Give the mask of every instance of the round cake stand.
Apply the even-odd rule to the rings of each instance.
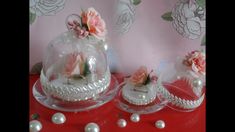
[[[104,91],[98,94],[94,97],[90,99],[84,101],[72,102],[65,101],[51,96],[49,95],[45,95],[47,94],[43,91],[42,86],[39,79],[36,81],[33,87],[33,95],[34,97],[39,103],[48,108],[61,111],[70,112],[78,112],[85,111],[96,108],[108,102],[114,98],[117,92],[118,82],[116,78],[112,75],[111,77],[111,81],[109,87]]]
[[[148,114],[156,112],[164,108],[166,105],[168,101],[166,100],[159,100],[159,98],[157,97],[150,103],[146,105],[135,105],[130,103],[123,98],[123,93],[122,95],[123,89],[122,91],[124,84],[125,86],[126,82],[121,83],[118,87],[118,89],[117,94],[114,101],[117,107],[120,109],[129,113],[146,114]]]

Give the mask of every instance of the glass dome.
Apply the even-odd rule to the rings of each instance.
[[[159,98],[163,101],[167,100],[169,102],[167,106],[175,110],[186,112],[192,111],[199,107],[203,101],[205,97],[205,75],[202,75],[194,72],[183,64],[182,61],[184,59],[178,58],[176,62],[171,64],[166,68],[162,71],[157,81],[157,87],[158,91],[157,93]]]
[[[75,101],[86,100],[105,90],[110,82],[110,73],[107,67],[107,61],[106,56],[103,50],[98,47],[97,41],[93,41],[86,38],[82,39],[78,39],[74,34],[71,30],[71,32],[66,32],[61,35],[54,40],[49,44],[48,49],[45,54],[45,57],[43,61],[43,69],[41,73],[40,80],[43,86],[44,92],[57,98],[68,101]]]
[[[37,101],[38,101],[45,106],[57,110],[74,112],[87,110],[93,108],[95,108],[109,101],[113,98],[116,93],[117,81],[110,73],[104,48],[102,48],[101,42],[91,37],[82,39],[77,38],[72,31],[68,31],[63,33],[56,38],[50,42],[44,55],[43,68],[41,72],[40,79],[34,84],[33,94]]]
[[[50,42],[44,54],[43,65],[40,76],[40,80],[35,83],[33,91],[34,96],[39,102],[48,107],[53,109],[65,111],[82,111],[97,107],[109,101],[115,96],[117,81],[111,74],[108,66],[106,53],[108,40],[107,39],[107,28],[104,20],[96,9],[92,7],[90,7],[85,10],[83,10],[78,14],[72,14],[68,15],[65,21],[68,31],[61,34]]]
[[[133,73],[130,77],[128,77],[119,85],[119,89],[115,99],[116,106],[120,109],[122,110],[130,113],[147,114],[153,113],[159,111],[164,108],[167,102],[167,101],[160,100],[157,96],[156,82],[157,78],[156,74],[153,70],[149,71],[148,71],[146,66],[140,66],[140,68]]]

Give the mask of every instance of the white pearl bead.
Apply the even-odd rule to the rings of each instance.
[[[30,121],[30,132],[37,132],[41,130],[42,128],[42,124],[37,120],[34,120]]]
[[[180,78],[181,80],[181,76],[177,76],[178,81]]]
[[[85,132],[99,132],[100,131],[99,126],[95,123],[91,122],[93,123],[88,123],[85,127]]]
[[[201,87],[202,85],[202,81],[199,79],[195,79],[193,82],[193,86],[196,87]]]
[[[161,120],[159,120],[155,122],[155,127],[160,128],[161,129],[165,127],[165,122]]]
[[[66,120],[66,116],[65,118],[64,114],[60,113],[55,113],[52,117],[52,119],[51,119],[53,123],[58,124],[63,124]]]
[[[108,49],[108,46],[105,42],[104,47],[105,51],[109,50]]]
[[[147,97],[143,94],[141,94],[138,96],[142,99],[145,99]]]
[[[137,114],[132,114],[130,118],[131,121],[134,122],[139,122],[140,120],[140,116]]]
[[[127,123],[126,120],[122,119],[119,119],[117,123],[118,126],[122,128],[126,127]]]

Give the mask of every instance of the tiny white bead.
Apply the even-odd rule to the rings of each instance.
[[[120,119],[117,121],[117,125],[122,128],[126,127],[127,123],[126,120],[122,119]]]
[[[160,129],[164,128],[165,126],[165,122],[161,120],[159,120],[155,122],[155,127],[159,128]]]
[[[142,99],[145,99],[147,97],[143,94],[141,94],[138,96]]]
[[[181,80],[181,76],[177,76],[178,81],[180,78]]]
[[[133,122],[139,122],[140,120],[140,116],[139,115],[134,113],[134,114],[131,115],[130,120]]]
[[[202,81],[200,79],[197,79],[193,80],[193,86],[196,87],[201,87],[202,85]]]

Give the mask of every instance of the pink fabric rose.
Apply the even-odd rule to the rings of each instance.
[[[74,75],[79,75],[83,73],[84,71],[84,57],[82,53],[75,52],[71,54],[70,53],[67,57],[67,60],[65,66],[63,74],[69,77],[72,77]]]
[[[136,86],[142,86],[145,82],[146,81],[148,76],[147,69],[145,66],[141,66],[130,78],[130,82]]]
[[[84,12],[82,12],[81,16],[82,20],[82,24],[88,25],[87,26],[88,30],[90,34],[96,37],[96,38],[104,40],[105,39],[106,31],[106,26],[104,21],[100,16],[98,12],[93,8],[88,8],[88,10]]]
[[[81,27],[79,23],[75,20],[72,22],[68,22],[68,24],[69,28],[73,30],[78,38],[82,39],[88,36],[89,34],[89,32],[85,30],[87,29],[85,27]]]
[[[205,58],[205,54],[202,52],[196,50],[194,51],[193,51],[187,55],[186,56],[184,60],[183,61],[184,64],[192,69],[194,72],[199,73],[204,75],[205,73],[205,69],[206,63]]]

